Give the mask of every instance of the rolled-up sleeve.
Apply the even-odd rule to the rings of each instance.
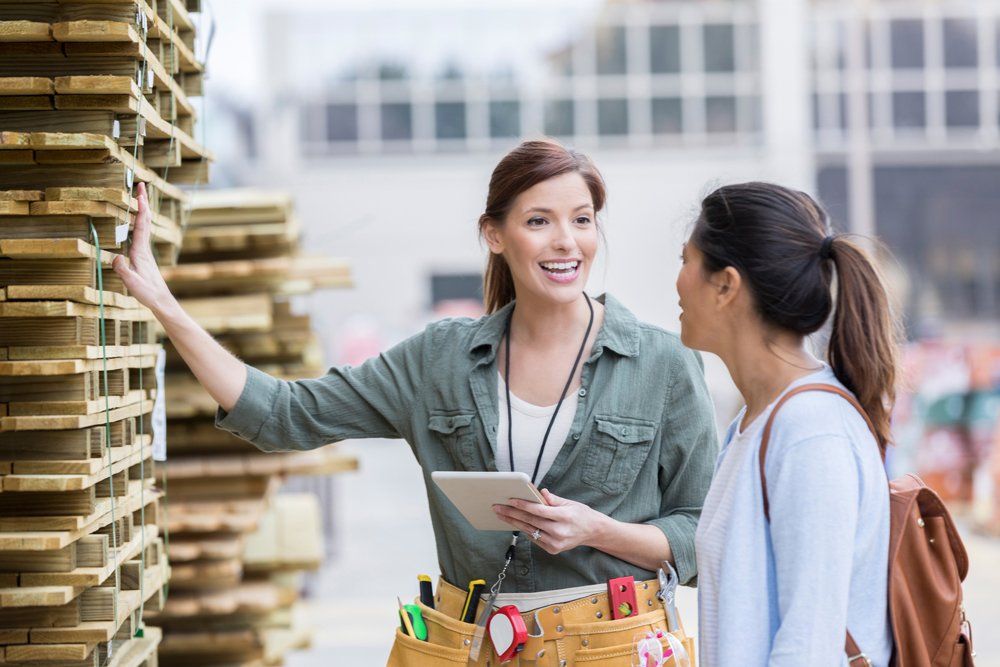
[[[661,529],[668,540],[681,584],[695,585],[697,572],[695,552],[695,532],[713,472],[719,445],[712,402],[705,382],[703,364],[698,353],[685,349],[674,356],[669,375],[671,385],[666,395],[665,418],[660,434],[660,489],[662,493],[659,517],[646,522]]]
[[[408,416],[421,384],[424,334],[420,333],[356,367],[332,368],[321,378],[290,381],[278,379],[247,365],[247,381],[235,406],[228,412],[218,409],[215,425],[247,440],[263,451],[304,450],[350,438],[409,438],[410,432]]]

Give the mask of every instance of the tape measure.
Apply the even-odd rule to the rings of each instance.
[[[506,662],[513,659],[524,647],[528,639],[528,635],[525,623],[516,606],[512,605],[507,605],[500,608],[490,616],[487,627],[491,642],[500,662]]]

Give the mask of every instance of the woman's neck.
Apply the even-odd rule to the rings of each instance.
[[[580,298],[569,303],[555,304],[550,300],[539,299],[528,296],[518,297],[511,325],[512,342],[539,348],[564,344],[568,336],[575,340],[591,318],[585,295],[581,294]]]
[[[793,382],[819,370],[821,364],[805,347],[803,338],[794,335],[780,334],[770,337],[761,332],[756,335],[747,335],[734,336],[728,350],[720,354],[747,406],[743,427],[761,413]]]

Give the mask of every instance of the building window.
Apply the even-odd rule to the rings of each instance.
[[[467,274],[432,274],[431,279],[431,292],[432,306],[436,307],[443,302],[470,300],[481,304],[483,297],[482,287],[483,281],[482,275],[477,273]]]
[[[437,102],[435,106],[435,116],[436,138],[441,139],[464,139],[466,135],[466,105],[462,102]]]
[[[895,92],[892,97],[893,113],[893,126],[898,129],[923,129],[926,125],[925,92]]]
[[[568,137],[574,134],[574,102],[571,100],[551,100],[545,103],[544,114],[544,128],[545,134],[556,137]]]
[[[945,99],[946,105],[946,124],[952,128],[975,127],[979,125],[979,96],[978,91],[947,91]]]
[[[683,129],[683,106],[680,97],[665,97],[651,99],[652,123],[652,129],[655,134],[680,134]]]
[[[356,142],[358,138],[357,104],[328,104],[326,108],[326,137],[328,142]]]
[[[890,26],[891,52],[891,64],[894,69],[918,69],[924,67],[924,23],[920,20],[907,19],[891,21]]]
[[[650,71],[655,74],[672,74],[680,72],[680,31],[678,25],[658,25],[650,27]]]
[[[977,28],[975,20],[965,19],[945,19],[942,23],[944,42],[944,56],[945,66],[949,68],[976,68],[978,63],[977,52]]]
[[[736,98],[731,96],[715,96],[706,98],[705,106],[706,116],[706,130],[710,133],[734,133],[736,129]]]
[[[735,66],[734,27],[730,24],[709,24],[704,26],[703,37],[703,55],[706,72],[735,72]]]
[[[628,133],[628,101],[624,99],[600,99],[598,103],[598,131],[600,135],[605,136],[624,135]]]
[[[626,73],[627,69],[626,42],[625,28],[621,26],[610,26],[596,30],[596,70],[598,74],[607,75],[617,75]]]
[[[489,107],[490,134],[491,138],[508,138],[520,136],[520,104],[517,100],[510,101],[491,101]]]
[[[381,107],[381,131],[382,139],[387,141],[412,139],[412,106],[408,103],[384,103]]]

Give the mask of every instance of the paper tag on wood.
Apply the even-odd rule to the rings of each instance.
[[[130,189],[133,187],[134,173],[132,169],[126,169],[126,187]]]
[[[164,381],[166,357],[166,351],[161,349],[158,354],[155,370],[156,382],[156,394],[152,414],[152,426],[153,436],[152,451],[153,459],[158,462],[163,462],[167,460],[166,423],[166,413],[164,387]]]
[[[139,130],[140,136],[145,137],[147,136],[146,118],[140,116],[139,121]]]
[[[120,120],[116,119],[113,121],[113,125],[112,134],[114,139],[119,139],[121,135],[121,125]]]
[[[153,90],[154,85],[154,73],[151,69],[147,69],[147,89]]]
[[[129,231],[129,223],[118,225],[115,228],[115,243],[120,244],[124,242],[128,237]]]

